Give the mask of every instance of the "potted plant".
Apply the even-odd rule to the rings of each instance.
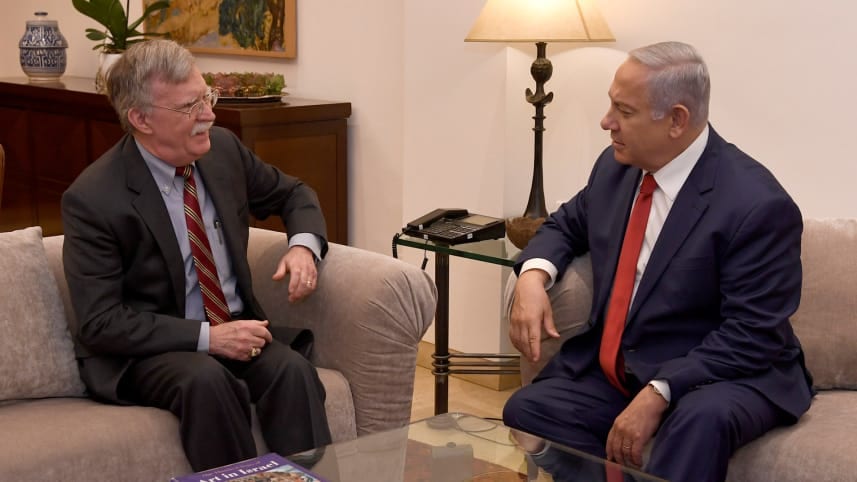
[[[137,29],[148,16],[168,8],[171,3],[167,0],[160,0],[149,4],[139,19],[129,23],[128,14],[131,0],[127,0],[124,9],[119,0],[72,0],[73,5],[76,10],[94,20],[103,26],[103,30],[92,28],[86,28],[86,38],[98,42],[92,50],[100,50],[99,64],[95,79],[96,92],[105,93],[105,76],[113,64],[130,45],[144,40],[148,37],[164,35],[159,33],[149,32],[143,32]]]
[[[164,35],[159,33],[143,32],[137,29],[147,17],[170,6],[170,2],[166,0],[155,1],[146,7],[141,17],[132,23],[127,14],[131,0],[127,0],[124,9],[119,0],[72,0],[74,8],[81,13],[91,18],[103,26],[104,30],[86,28],[86,38],[98,42],[92,50],[99,50],[103,53],[121,53],[134,43],[146,40],[146,37]]]

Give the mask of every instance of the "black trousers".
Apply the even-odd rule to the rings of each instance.
[[[264,348],[259,356],[247,362],[223,359],[199,352],[172,352],[141,359],[134,363],[122,379],[120,396],[135,404],[156,407],[171,411],[180,420],[180,435],[186,455],[195,472],[257,456],[251,429],[251,403],[255,403],[265,441],[272,451],[286,455],[329,444],[331,439],[324,407],[325,391],[316,371],[309,361],[285,344],[275,340]]]

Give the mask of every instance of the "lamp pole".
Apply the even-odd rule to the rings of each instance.
[[[544,85],[552,76],[552,64],[546,57],[546,42],[536,42],[537,52],[537,57],[532,63],[530,71],[533,78],[536,82],[536,91],[534,92],[527,88],[525,94],[527,102],[535,106],[534,127],[534,162],[531,188],[527,206],[523,216],[532,219],[546,218],[548,214],[546,207],[543,183],[543,155],[544,107],[553,100],[553,92],[545,94]]]

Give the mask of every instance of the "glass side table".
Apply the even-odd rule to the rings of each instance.
[[[519,251],[509,244],[510,252],[504,239],[499,239],[452,245],[447,245],[407,235],[396,235],[393,239],[394,257],[396,245],[435,252],[435,281],[438,293],[435,321],[435,351],[433,355],[433,373],[435,380],[435,396],[434,403],[436,415],[448,412],[448,378],[450,374],[518,374],[520,354],[486,353],[449,353],[449,257],[454,256],[511,268]]]

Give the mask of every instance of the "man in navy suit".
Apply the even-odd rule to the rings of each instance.
[[[272,214],[281,217],[289,232],[289,248],[272,270],[274,279],[290,279],[283,287],[284,302],[296,302],[314,293],[318,275],[315,262],[327,252],[326,227],[316,195],[307,185],[260,160],[229,131],[213,126],[216,94],[207,86],[188,51],[172,41],[154,40],[133,45],[112,68],[108,80],[108,95],[127,134],[103,156],[86,168],[63,195],[62,210],[65,238],[63,248],[64,267],[77,320],[72,329],[82,377],[92,396],[110,402],[158,407],[172,412],[179,419],[182,444],[193,470],[198,471],[257,456],[251,429],[251,402],[255,407],[268,448],[286,455],[326,445],[331,439],[324,408],[325,390],[316,372],[295,341],[306,340],[281,324],[288,320],[269,320],[254,295],[247,251],[251,215],[262,220]],[[199,282],[213,271],[222,292],[224,320],[211,316],[206,301],[216,285]],[[175,170],[191,165],[199,214],[187,207],[186,181]],[[197,265],[191,242],[205,236],[214,266]],[[188,231],[195,216],[203,233]]]
[[[566,343],[531,384],[514,393],[503,411],[506,425],[633,467],[642,466],[644,447],[652,440],[652,450],[645,471],[673,481],[720,481],[726,478],[728,461],[734,451],[778,425],[794,423],[808,408],[811,400],[811,378],[804,365],[802,351],[789,320],[799,305],[802,275],[800,256],[802,221],[798,207],[767,169],[718,135],[708,123],[710,83],[706,65],[693,46],[669,41],[634,50],[618,69],[609,90],[610,106],[600,125],[611,134],[612,143],[597,160],[585,187],[548,218],[523,252],[515,268],[518,275],[511,315],[510,339],[526,358],[537,361],[542,330],[556,338],[547,290],[576,256],[590,253],[594,277],[593,305],[587,325]],[[656,185],[636,267],[631,298],[618,351],[618,384],[612,384],[600,362],[606,314],[632,207],[645,174],[653,174]]]

